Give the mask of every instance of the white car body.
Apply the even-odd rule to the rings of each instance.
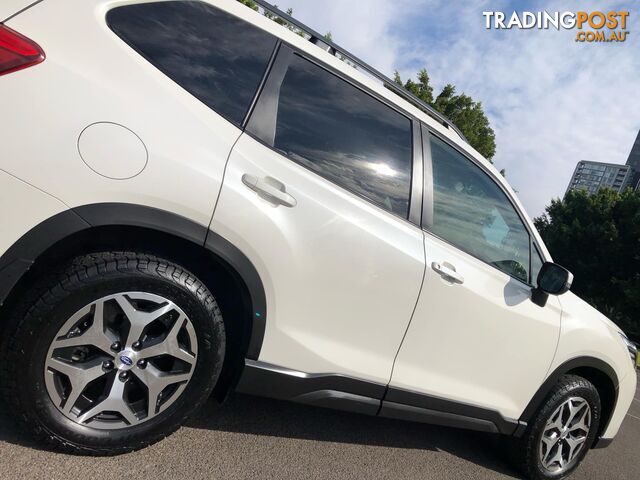
[[[367,388],[344,391],[332,386],[291,392],[261,391],[251,381],[256,372],[267,371],[297,378],[345,378],[391,392],[374,413],[403,418],[419,418],[396,406],[404,401],[416,409],[444,412],[425,419],[483,430],[517,433],[526,425],[526,412],[535,396],[561,372],[598,370],[614,377],[615,393],[600,439],[613,439],[632,401],[637,377],[617,327],[571,293],[550,297],[543,309],[529,300],[532,288],[413,224],[374,205],[293,162],[258,141],[202,103],[122,41],[105,23],[105,14],[114,7],[140,2],[117,0],[45,0],[6,20],[5,25],[40,44],[47,58],[38,65],[0,77],[0,102],[5,113],[1,130],[0,181],[3,221],[0,237],[0,258],[38,225],[70,209],[93,224],[82,212],[89,205],[127,204],[169,212],[230,243],[253,265],[262,283],[266,305],[264,333],[254,358],[247,354],[247,373],[240,382],[240,390],[343,408],[371,405]],[[264,30],[396,107],[474,161],[504,190],[522,218],[545,262],[552,258],[513,190],[495,168],[452,130],[333,55],[234,0],[206,0],[211,4]],[[294,208],[274,207],[242,183],[244,174],[279,179],[298,203]],[[431,268],[433,262],[452,264],[465,281],[461,285],[449,282]],[[0,21],[29,5],[28,1],[6,0],[0,6]],[[97,152],[84,159],[78,149],[82,131],[97,124],[96,135],[83,137],[82,152]],[[203,245],[210,236],[196,239]]]

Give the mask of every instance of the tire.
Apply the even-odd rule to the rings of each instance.
[[[534,480],[556,480],[566,478],[578,467],[591,447],[598,431],[601,415],[601,401],[597,390],[587,379],[574,375],[563,375],[529,424],[522,438],[512,440],[510,446],[510,455],[515,467],[519,469],[525,477]],[[568,420],[573,413],[573,421]],[[588,424],[588,429],[583,428]]]
[[[148,446],[171,434],[208,398],[216,383],[222,368],[225,350],[225,332],[221,312],[213,296],[193,274],[171,262],[151,255],[128,252],[103,252],[79,257],[32,288],[30,293],[13,308],[4,331],[6,338],[0,370],[0,385],[5,401],[36,438],[52,448],[76,454],[111,455],[128,452]],[[141,339],[133,348],[130,339]],[[110,352],[108,341],[115,340]]]

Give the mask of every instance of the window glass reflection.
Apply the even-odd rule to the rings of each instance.
[[[531,261],[531,283],[537,286],[537,281],[538,275],[542,267],[543,263],[542,259],[540,254],[535,246],[533,246]]]
[[[411,145],[411,125],[409,119],[341,79],[295,54],[286,74],[280,91],[274,147],[295,161],[343,187],[396,214],[407,217],[410,191],[412,156]]]
[[[165,2],[129,5],[113,9],[108,13],[107,20],[112,30],[167,75],[201,101],[224,117],[237,124],[241,123],[256,92],[276,43],[275,37],[237,18],[214,7],[201,2],[171,2]]]
[[[508,198],[489,176],[473,163],[437,138],[431,137],[434,183],[434,223],[432,229],[433,233],[466,252],[525,282],[529,281],[529,234]]]

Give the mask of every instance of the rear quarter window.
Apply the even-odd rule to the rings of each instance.
[[[203,2],[193,1],[170,1],[129,5],[114,8],[108,12],[106,19],[109,26],[115,33],[156,67],[190,93],[216,112],[237,125],[241,124],[261,81],[277,41],[275,37],[244,21]]]

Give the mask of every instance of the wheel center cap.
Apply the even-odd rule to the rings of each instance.
[[[135,351],[126,350],[116,354],[115,365],[118,370],[124,371],[129,370],[135,366],[137,361],[137,355]]]

